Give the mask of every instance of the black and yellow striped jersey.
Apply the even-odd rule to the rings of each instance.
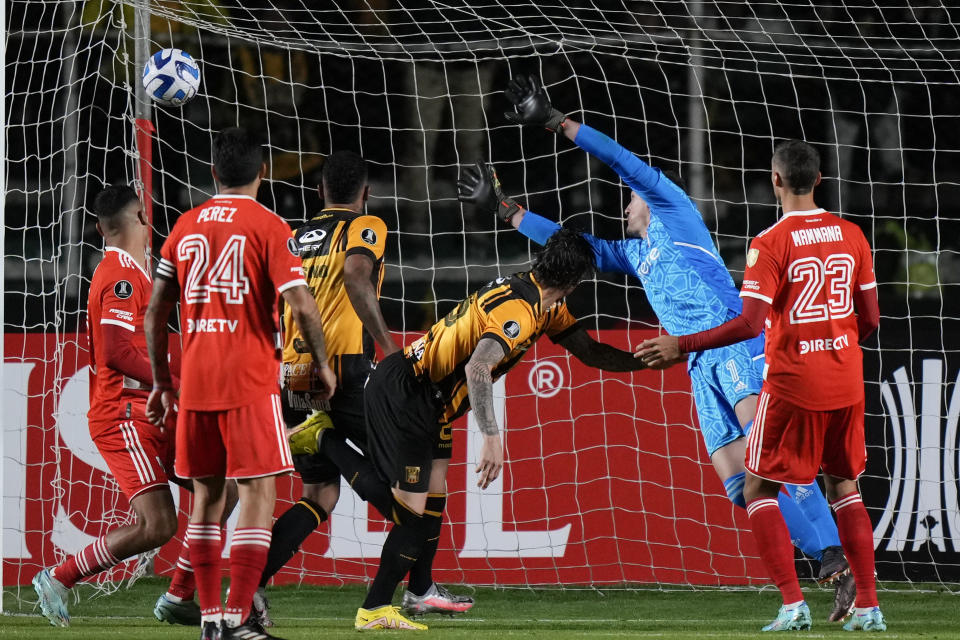
[[[357,253],[367,255],[375,262],[371,278],[379,296],[384,273],[383,256],[387,232],[384,222],[377,217],[342,209],[323,209],[318,215],[294,231],[307,282],[316,300],[321,316],[329,363],[341,387],[362,386],[370,370],[375,353],[375,344],[352,306],[344,286],[344,266],[347,256]],[[308,380],[313,358],[294,321],[290,309],[286,307],[283,318],[284,330],[283,363],[286,380],[290,389],[306,390],[310,388]]]
[[[489,283],[460,303],[422,337],[404,350],[413,363],[416,374],[428,376],[440,391],[445,408],[441,424],[448,424],[471,408],[464,369],[481,338],[492,338],[502,345],[505,355],[492,371],[493,379],[498,379],[520,361],[527,350],[545,333],[556,342],[574,329],[577,324],[563,300],[544,310],[541,306],[541,287],[532,274],[527,272],[499,278]]]

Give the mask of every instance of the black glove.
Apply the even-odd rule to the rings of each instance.
[[[566,116],[552,106],[549,99],[538,78],[533,75],[516,75],[509,81],[505,94],[508,99],[515,107],[516,112],[505,112],[505,116],[509,121],[519,124],[537,124],[545,126],[549,131],[556,132],[562,130]]]
[[[458,199],[462,202],[470,203],[479,208],[496,214],[501,220],[508,221],[511,217],[522,209],[521,205],[511,198],[505,197],[495,171],[492,165],[479,162],[466,168],[458,180]]]

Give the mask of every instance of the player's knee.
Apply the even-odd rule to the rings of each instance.
[[[744,495],[745,472],[741,472],[731,476],[724,480],[724,485],[728,498],[733,504],[742,508],[746,508],[746,503]]]
[[[332,512],[338,501],[340,493],[339,477],[334,481],[317,484],[304,484],[302,496],[319,506],[324,512],[328,514]]]
[[[161,546],[170,540],[176,534],[178,526],[178,521],[175,513],[168,513],[164,510],[150,514],[147,518],[138,519],[137,525],[140,530],[139,534],[139,538],[143,540],[144,545],[149,549]]]
[[[394,497],[392,512],[392,518],[395,524],[404,527],[412,532],[414,532],[425,539],[429,536],[428,518],[415,512],[411,507],[398,500]]]

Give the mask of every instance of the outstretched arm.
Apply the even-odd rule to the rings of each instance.
[[[769,302],[751,297],[744,297],[742,314],[714,328],[693,334],[681,336],[666,335],[644,341],[637,349],[636,357],[643,359],[650,368],[661,369],[668,367],[674,361],[685,353],[703,351],[733,344],[755,337],[761,333],[770,307]]]
[[[544,126],[551,131],[560,132],[583,149],[612,168],[630,188],[650,203],[654,203],[666,206],[684,206],[688,197],[668,180],[662,179],[662,173],[649,165],[611,138],[585,125],[580,124],[553,107],[538,78],[532,75],[526,76],[520,75],[510,79],[505,95],[514,106],[516,112],[508,112],[504,115],[512,122]]]
[[[561,228],[559,224],[525,209],[515,200],[504,195],[498,178],[492,166],[479,163],[466,168],[458,180],[458,197],[460,201],[470,203],[482,210],[497,214],[500,219],[509,222],[523,234],[541,246],[546,244],[550,237]],[[588,234],[583,234],[584,239],[592,246],[597,271],[633,274],[633,266],[628,256],[624,253],[622,241],[612,241],[600,239]]]
[[[635,358],[632,353],[618,349],[610,345],[594,340],[587,331],[581,328],[572,331],[557,342],[582,362],[588,366],[607,371],[616,372],[633,371],[647,368],[646,364],[641,359]]]

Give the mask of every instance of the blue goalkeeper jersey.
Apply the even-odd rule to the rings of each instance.
[[[690,334],[715,327],[740,314],[742,306],[737,289],[696,206],[686,193],[657,169],[651,167],[611,138],[585,125],[581,125],[575,140],[576,144],[614,169],[626,184],[647,202],[650,210],[650,221],[646,238],[628,238],[620,240],[605,240],[584,233],[594,252],[598,271],[624,273],[637,277],[643,285],[650,304],[664,328],[672,335]],[[542,246],[561,225],[528,211],[517,230]]]

